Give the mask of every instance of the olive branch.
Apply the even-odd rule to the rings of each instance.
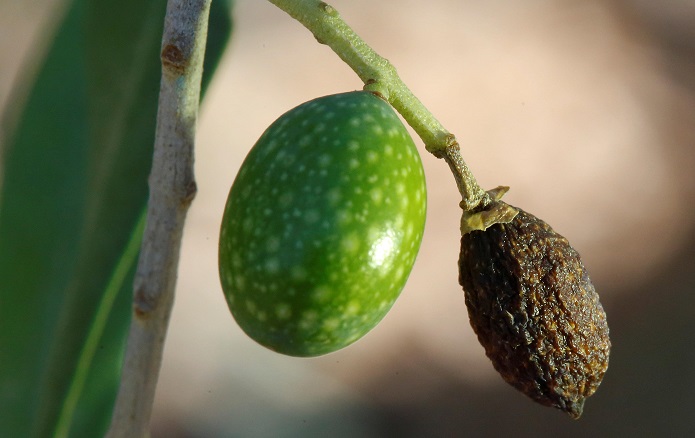
[[[193,173],[193,159],[195,131],[199,105],[203,59],[206,42],[210,0],[170,0],[167,5],[161,52],[162,71],[152,167],[149,179],[150,195],[147,208],[147,217],[134,284],[133,308],[120,385],[108,437],[141,437],[147,434],[170,314],[173,304],[182,233],[186,214],[196,192],[196,185]]]
[[[186,214],[196,192],[193,165],[194,142],[209,10],[211,0],[169,0],[167,7],[161,53],[162,74],[153,161],[149,182],[150,188],[146,223],[134,285],[133,313],[127,344],[120,386],[108,437],[144,437],[147,433],[169,319],[173,303],[182,232]],[[335,8],[320,0],[268,0],[304,25],[320,43],[327,45],[349,66],[355,71],[365,85],[364,89],[380,96],[391,104],[420,137],[430,153],[445,160],[453,174],[462,199],[460,204],[463,210],[462,229],[485,229],[495,223],[510,222],[517,210],[497,201],[506,190],[498,189],[487,192],[480,187],[461,155],[458,142],[424,106],[401,80],[392,64],[379,55],[344,22]]]

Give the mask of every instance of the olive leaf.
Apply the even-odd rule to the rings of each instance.
[[[2,140],[0,181],[0,388],[0,436],[102,436],[108,424],[120,377],[120,367],[129,320],[132,277],[139,247],[154,136],[160,75],[159,53],[166,1],[120,1],[72,0],[36,72],[24,98],[15,100],[5,119],[8,133]],[[212,2],[203,87],[208,83],[231,32],[231,0]]]

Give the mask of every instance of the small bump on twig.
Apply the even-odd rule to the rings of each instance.
[[[161,53],[161,59],[164,70],[177,74],[183,74],[187,65],[187,61],[182,50],[176,44],[166,44]]]

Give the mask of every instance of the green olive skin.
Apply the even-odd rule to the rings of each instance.
[[[423,235],[426,212],[426,188],[421,159],[410,135],[391,106],[371,92],[356,91],[322,97],[305,103],[287,112],[267,128],[245,159],[230,190],[222,220],[219,247],[219,275],[228,305],[237,323],[252,339],[274,351],[293,356],[317,356],[336,351],[358,340],[379,323],[397,299],[412,269]]]

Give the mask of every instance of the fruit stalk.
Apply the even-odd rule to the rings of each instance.
[[[133,310],[120,385],[108,437],[146,437],[162,356],[163,346],[173,302],[182,233],[185,217],[196,190],[193,169],[193,152],[209,11],[211,0],[169,0],[167,7],[161,51],[162,72],[152,168],[149,179],[150,195],[147,210],[147,218],[134,285]]]
[[[454,135],[445,129],[442,125],[401,80],[394,66],[386,59],[379,55],[343,21],[336,9],[321,0],[268,0],[273,4],[287,13],[302,24],[313,33],[318,42],[328,45],[346,64],[350,66],[365,84],[365,89],[379,94],[395,108],[423,141],[427,150],[437,157],[445,160],[452,171],[463,200],[462,207],[465,211],[472,210],[481,205],[485,206],[491,202],[488,194],[480,187],[461,156],[459,146]]]

